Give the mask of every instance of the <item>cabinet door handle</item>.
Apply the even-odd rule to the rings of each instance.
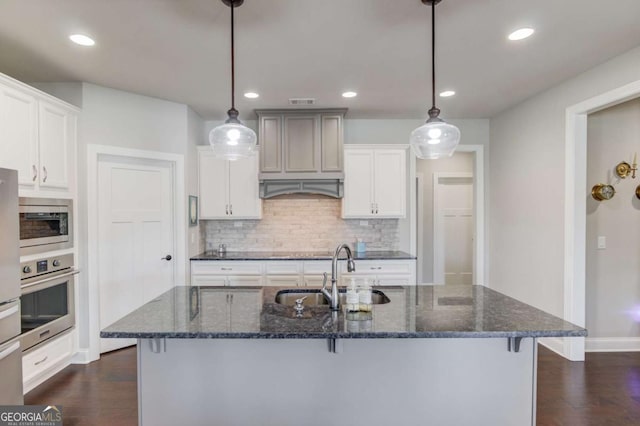
[[[36,365],[36,366],[45,362],[48,358],[48,356],[45,356],[42,360],[35,362],[34,365]]]
[[[226,271],[232,271],[233,269],[234,268],[230,268],[222,267],[221,270]]]
[[[43,169],[44,178],[43,176],[43,182],[46,182],[47,180],[48,174],[47,170],[45,166],[42,167]]]
[[[229,206],[227,203],[225,206],[225,214],[228,215],[229,215]]]
[[[229,204],[229,209],[230,215],[233,215],[232,206],[232,204]]]
[[[229,295],[230,296],[227,292],[226,296],[226,300],[227,304],[229,303],[230,299]]]
[[[374,205],[375,204],[371,203],[371,214],[374,214]]]
[[[231,294],[230,297],[231,303],[233,303],[233,296],[235,295]]]
[[[38,170],[35,165],[32,165],[32,173],[33,171],[32,181],[36,181],[38,173]]]
[[[378,203],[375,203],[375,214],[378,214]]]

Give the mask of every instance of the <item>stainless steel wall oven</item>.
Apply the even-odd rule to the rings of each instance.
[[[40,253],[73,247],[72,222],[72,200],[63,199],[30,198],[20,197],[19,202],[19,213],[20,247],[21,255]]]
[[[24,351],[74,326],[75,322],[74,291],[74,275],[78,272],[73,266],[73,253],[25,262],[21,264],[22,272],[20,306],[21,310],[21,346]]]

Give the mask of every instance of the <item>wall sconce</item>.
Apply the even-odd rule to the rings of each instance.
[[[637,187],[635,191],[635,194],[638,199],[640,199],[640,185],[638,186]]]
[[[629,173],[634,180],[636,176],[637,164],[636,162],[637,154],[634,154],[633,162],[631,166],[629,163],[623,161],[616,165],[615,170],[616,175],[622,179],[628,178]]]

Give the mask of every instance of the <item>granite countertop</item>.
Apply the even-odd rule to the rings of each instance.
[[[190,260],[202,261],[217,260],[231,261],[266,260],[331,260],[333,256],[333,252],[327,251],[299,251],[295,252],[289,251],[229,251],[224,254],[220,254],[216,251],[206,251],[190,258]],[[416,259],[416,256],[400,251],[369,251],[360,253],[353,251],[353,258],[357,260],[401,260]],[[341,252],[339,259],[346,259],[344,252]]]
[[[99,336],[106,338],[269,338],[469,338],[586,336],[586,330],[483,286],[446,286],[373,287],[388,297],[390,303],[374,305],[371,313],[331,312],[327,306],[307,306],[301,317],[297,317],[292,307],[275,303],[276,293],[289,287],[175,287],[103,330]],[[313,292],[314,289],[302,287],[293,290],[297,292]]]

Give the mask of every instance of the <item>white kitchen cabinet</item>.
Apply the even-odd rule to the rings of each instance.
[[[191,261],[191,285],[196,286],[240,287],[245,286],[263,286],[263,263],[254,261],[236,261],[230,262],[208,261]]]
[[[73,331],[63,333],[23,353],[22,363],[23,379],[23,392],[26,393],[45,381],[68,365],[75,351],[75,333]]]
[[[371,285],[380,286],[400,286],[416,285],[416,262],[413,258],[405,260],[356,260],[356,271],[348,273],[346,263],[342,262],[340,266],[341,274],[340,273],[342,285],[347,285],[351,276],[358,280],[367,279]]]
[[[404,218],[406,214],[406,149],[384,148],[356,145],[345,147],[345,169],[344,196],[342,204],[342,218]]]
[[[68,192],[70,185],[70,177],[74,169],[73,164],[76,140],[78,110],[71,106],[10,78],[0,75],[0,144],[3,154],[0,158],[0,166],[18,170],[20,189],[35,191],[31,195],[39,195],[39,191],[50,195],[52,191]]]
[[[227,220],[250,219],[260,219],[262,214],[262,202],[259,196],[258,167],[258,157],[254,156],[234,161],[217,158],[209,147],[198,147],[199,189],[200,199],[199,203],[200,211],[200,219],[218,219]]]

